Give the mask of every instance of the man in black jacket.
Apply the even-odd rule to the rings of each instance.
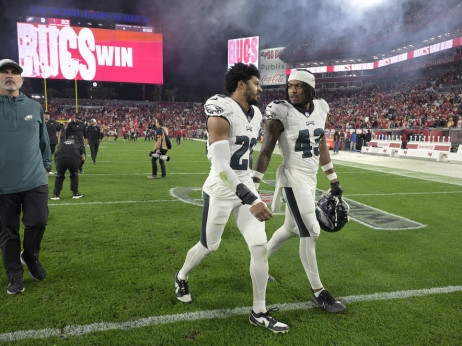
[[[51,154],[53,155],[55,151],[57,143],[58,144],[59,144],[59,140],[61,133],[62,128],[62,124],[55,121],[55,120],[51,119],[51,115],[49,111],[44,111],[44,116],[46,123],[48,133],[50,142],[50,146]]]
[[[84,141],[84,136],[86,136],[85,131],[85,124],[81,121],[81,117],[79,114],[75,114],[74,120],[70,122],[69,123],[66,129],[66,138],[69,138],[69,136],[74,135],[77,137],[78,142],[83,150],[84,155],[86,156],[85,146]],[[80,162],[80,164],[79,169],[80,173],[84,173],[83,168],[84,160]]]
[[[71,135],[59,146],[55,156],[57,175],[55,181],[54,195],[50,198],[53,200],[59,200],[65,177],[65,172],[69,169],[71,183],[70,187],[73,193],[73,199],[80,198],[83,196],[79,193],[79,184],[78,180],[79,168],[81,161],[85,160],[85,156],[83,148],[80,144],[77,137],[75,135]]]
[[[100,142],[103,137],[103,135],[100,129],[101,128],[97,126],[97,123],[95,119],[91,119],[90,125],[87,129],[87,138],[91,153],[92,161],[93,164],[96,164],[96,159]]]
[[[59,144],[59,140],[61,133],[62,128],[62,124],[57,122],[56,121],[51,119],[51,114],[47,111],[44,112],[44,117],[50,142],[50,146],[51,154],[53,155],[55,151],[56,145]],[[53,175],[54,174],[51,170],[48,174]]]
[[[340,138],[340,134],[336,128],[333,138],[334,142],[334,147],[333,152],[334,154],[338,154],[339,152]]]

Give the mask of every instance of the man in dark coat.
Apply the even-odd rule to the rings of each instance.
[[[53,155],[55,151],[56,146],[57,144],[58,146],[62,128],[62,124],[55,121],[55,120],[51,119],[51,115],[50,112],[46,111],[44,113],[44,117],[46,124],[48,134],[49,138],[50,144],[51,155]],[[53,175],[54,174],[51,170],[48,174]]]
[[[86,137],[85,128],[85,124],[81,121],[81,117],[79,114],[75,114],[74,119],[73,121],[69,122],[69,123],[66,129],[66,138],[69,138],[69,136],[74,135],[77,137],[79,143],[83,150],[85,157],[86,155],[84,140],[85,135]],[[84,173],[83,168],[84,161],[81,161],[79,169],[80,173]]]
[[[81,161],[85,160],[85,156],[84,151],[77,138],[75,135],[70,135],[66,140],[61,143],[55,155],[57,174],[55,181],[54,195],[50,198],[53,200],[59,200],[65,177],[65,172],[69,169],[71,183],[70,187],[73,193],[73,198],[75,199],[83,197],[79,192],[79,181],[78,183],[79,168]]]
[[[96,164],[96,159],[99,147],[100,142],[103,137],[103,135],[95,119],[90,120],[90,125],[87,129],[87,138],[91,153],[92,161],[93,164]]]

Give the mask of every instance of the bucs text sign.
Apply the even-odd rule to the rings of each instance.
[[[255,37],[242,38],[236,39],[228,40],[228,68],[232,66],[236,63],[241,62],[245,64],[254,64],[258,69],[259,47],[259,37],[257,36]]]

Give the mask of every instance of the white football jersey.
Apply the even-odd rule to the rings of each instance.
[[[277,177],[277,185],[280,187],[293,187],[316,186],[316,176],[319,164],[319,148],[321,140],[324,135],[325,124],[329,109],[327,102],[322,99],[313,100],[311,109],[307,112],[303,113],[297,109],[287,101],[274,101],[267,106],[266,111],[266,119],[279,120],[282,124],[284,128],[279,138],[279,147],[283,156],[283,164],[278,168]]]
[[[257,143],[262,119],[262,115],[258,107],[252,106],[249,114],[235,101],[231,98],[224,95],[218,94],[208,99],[204,106],[207,117],[221,117],[227,120],[230,125],[228,136],[229,147],[231,154],[230,166],[237,175],[239,180],[253,190],[254,185],[251,178],[253,162],[252,154],[253,148]],[[204,190],[207,194],[224,197],[236,197],[235,192],[230,190],[220,178],[216,169],[212,164],[209,175],[204,185]],[[207,156],[210,162],[213,162],[209,150],[209,142],[207,139]],[[249,116],[253,113],[253,117]]]

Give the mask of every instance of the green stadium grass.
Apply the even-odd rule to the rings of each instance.
[[[50,217],[42,244],[41,261],[47,271],[47,280],[37,283],[24,273],[25,293],[14,296],[6,295],[7,282],[3,266],[0,270],[0,286],[5,288],[0,295],[0,337],[6,333],[50,329],[63,329],[63,336],[42,338],[26,337],[15,342],[21,344],[128,344],[283,345],[457,345],[462,341],[461,292],[377,301],[364,301],[347,304],[347,312],[333,316],[318,308],[286,310],[274,313],[274,317],[292,326],[287,335],[277,335],[249,324],[247,313],[227,317],[175,322],[123,330],[99,331],[73,336],[65,333],[66,326],[129,322],[149,317],[248,307],[252,306],[251,281],[248,269],[249,257],[247,246],[231,218],[224,233],[220,249],[208,257],[189,277],[193,303],[186,306],[175,298],[173,276],[183,263],[187,251],[200,239],[201,207],[174,199],[170,189],[177,187],[201,188],[210,168],[203,142],[184,141],[168,152],[167,180],[149,180],[151,165],[148,153],[152,148],[152,142],[123,143],[120,139],[115,143],[107,140],[101,144],[96,166],[86,162],[80,181],[81,200],[73,200],[67,176],[60,201],[49,201]],[[431,182],[344,166],[338,163],[336,169],[346,197],[370,206],[426,224],[425,228],[410,230],[374,230],[352,220],[339,234],[322,232],[317,249],[322,284],[338,297],[462,285],[462,263],[460,210],[461,186]],[[298,255],[298,239],[294,238],[269,259],[270,272],[277,280],[268,284],[267,303],[269,307],[285,303],[301,303],[311,300],[311,292]],[[268,238],[283,223],[283,216],[278,215],[266,223]],[[273,179],[281,157],[275,154],[264,179]],[[319,188],[328,189],[328,180],[319,173]],[[50,196],[52,195],[55,177],[49,176]],[[192,199],[201,199],[200,190],[189,194]],[[418,194],[392,194],[422,192]]]

